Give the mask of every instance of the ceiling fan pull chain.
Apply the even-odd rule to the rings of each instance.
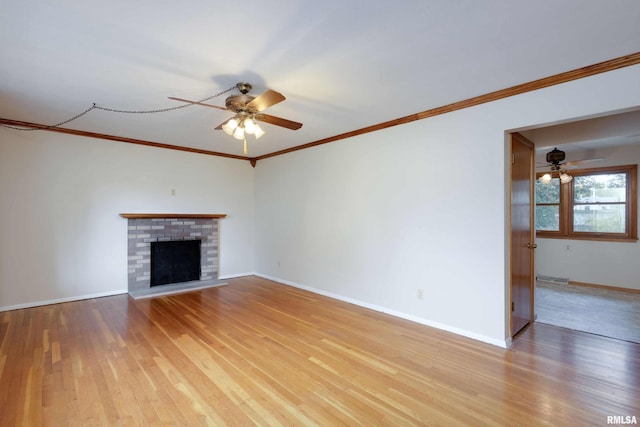
[[[186,104],[168,108],[148,110],[127,110],[104,107],[99,106],[94,102],[91,107],[88,108],[84,111],[68,119],[52,125],[45,125],[34,127],[19,127],[2,124],[0,126],[15,130],[25,131],[46,130],[60,127],[81,117],[95,109],[115,113],[140,114],[146,114],[166,112],[172,111],[191,106],[192,104]],[[196,102],[197,103],[201,103],[230,92],[237,87],[232,85],[232,87]]]
[[[182,105],[171,107],[159,109],[147,110],[127,110],[111,108],[103,107],[99,106],[94,103],[92,108],[98,109],[110,112],[118,113],[133,114],[148,114],[166,112],[172,111],[188,107],[194,105],[190,103]],[[235,86],[230,88],[196,102],[197,103],[201,103],[222,95],[229,92],[235,88]]]
[[[94,109],[98,108],[94,102],[93,105],[84,111],[67,120],[51,125],[46,125],[35,127],[18,127],[4,124],[0,124],[0,126],[15,130],[25,131],[44,130],[55,128],[61,126],[79,118],[83,116],[88,113]]]

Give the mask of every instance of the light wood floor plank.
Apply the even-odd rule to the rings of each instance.
[[[248,277],[230,280],[228,286],[137,301],[123,295],[0,313],[0,425],[96,425],[243,426],[312,425],[325,426],[430,425],[463,426],[546,425],[606,425],[608,415],[640,416],[640,345],[540,324],[528,328],[516,338],[511,349],[506,350],[260,278]]]

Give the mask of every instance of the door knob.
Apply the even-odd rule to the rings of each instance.
[[[534,249],[537,248],[537,244],[533,243],[528,243],[524,245],[526,247],[530,249]]]

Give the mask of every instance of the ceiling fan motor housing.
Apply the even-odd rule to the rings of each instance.
[[[255,114],[258,110],[247,105],[256,98],[247,93],[252,89],[252,85],[249,83],[241,82],[236,84],[236,88],[240,91],[240,94],[227,97],[225,102],[226,108],[236,113],[242,113]]]
[[[546,161],[549,163],[556,165],[565,160],[565,152],[557,149],[558,148],[554,148],[554,149],[546,154]]]
[[[237,113],[242,112],[246,112],[252,114],[258,111],[257,110],[248,105],[248,104],[256,98],[252,96],[247,94],[240,94],[236,95],[232,95],[226,98],[225,104],[227,109]]]

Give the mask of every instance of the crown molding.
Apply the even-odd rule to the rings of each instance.
[[[297,146],[256,157],[255,161],[281,155],[364,134],[399,125],[440,115],[521,94],[552,86],[638,64],[640,63],[640,51],[632,54],[573,70],[510,87],[446,105],[381,123]]]
[[[92,132],[66,128],[54,127],[33,123],[8,119],[0,118],[0,124],[30,128],[101,139],[194,153],[249,161],[254,168],[259,160],[282,155],[372,132],[444,114],[517,95],[599,74],[634,65],[640,64],[640,52],[634,53],[573,70],[521,84],[442,106],[395,119],[352,131],[332,136],[297,146],[255,157],[249,157],[193,148]]]
[[[4,118],[0,118],[0,124],[4,125],[20,127],[74,135],[106,140],[128,143],[166,149],[181,151],[207,155],[223,157],[249,161],[253,159],[245,156],[229,154],[201,149],[149,141],[100,133],[67,128],[55,127],[34,123],[9,119]]]
[[[225,218],[228,214],[199,214],[177,213],[121,213],[119,214],[122,218],[131,219],[167,219],[165,218],[196,219],[198,218],[203,219],[218,219]]]

